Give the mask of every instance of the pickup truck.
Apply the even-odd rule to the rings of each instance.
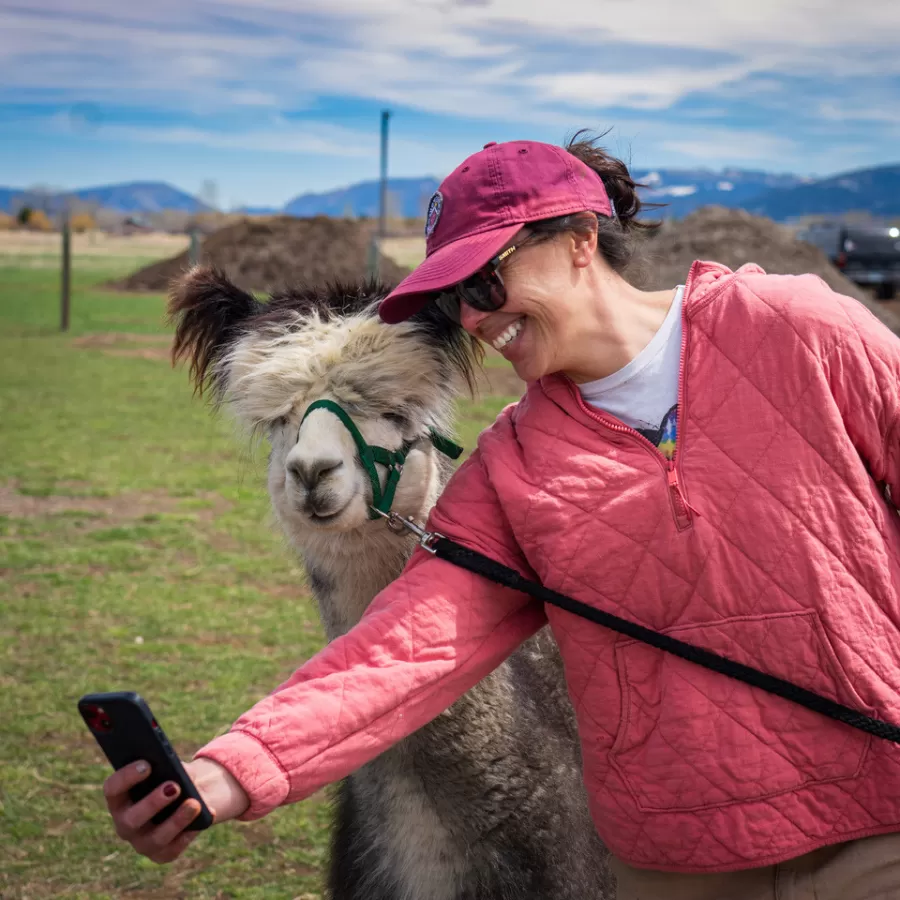
[[[874,288],[877,299],[888,300],[893,298],[900,284],[900,228],[891,226],[861,225],[848,225],[836,223],[817,223],[797,233],[797,237],[823,250],[833,263],[845,276],[858,285]]]

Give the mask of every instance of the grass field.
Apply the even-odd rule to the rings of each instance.
[[[137,689],[150,701],[176,747],[186,758],[277,684],[321,646],[321,631],[297,564],[271,523],[263,485],[265,448],[249,448],[229,423],[192,396],[185,372],[169,366],[162,297],[113,294],[96,286],[131,269],[140,252],[76,257],[71,333],[58,333],[58,279],[52,254],[39,265],[26,251],[0,256],[0,682],[0,894],[4,900],[99,898],[319,898],[329,819],[327,792],[250,825],[231,823],[209,831],[172,867],[148,864],[113,836],[99,787],[109,770],[76,714],[75,700],[89,690]],[[461,406],[460,437],[468,447],[516,388],[505,369],[493,368],[496,394]]]

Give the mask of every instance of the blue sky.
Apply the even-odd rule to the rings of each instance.
[[[606,144],[637,167],[736,166],[821,175],[900,159],[900,3],[889,0],[849,3],[844,0],[562,0],[145,0],[0,0],[0,185],[78,187],[128,180],[163,180],[196,194],[205,179],[216,182],[220,205],[280,205],[298,193],[340,186],[378,176],[379,110],[392,109],[390,172],[392,176],[443,175],[489,140],[527,138],[560,143],[577,128],[612,129]]]

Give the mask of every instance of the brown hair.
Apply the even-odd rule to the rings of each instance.
[[[592,136],[585,130],[580,130],[567,142],[565,149],[594,171],[602,180],[614,208],[615,216],[609,217],[588,212],[571,214],[528,223],[528,228],[537,240],[548,240],[567,232],[584,233],[598,229],[598,251],[614,271],[621,273],[633,262],[637,243],[636,238],[643,233],[650,233],[663,223],[656,221],[639,220],[637,216],[643,208],[657,208],[663,204],[648,204],[642,201],[636,189],[647,186],[633,180],[625,163],[608,153],[599,143],[605,135]]]

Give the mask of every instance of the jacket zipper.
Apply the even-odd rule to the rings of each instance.
[[[684,435],[683,428],[686,391],[685,390],[685,363],[687,352],[687,339],[688,333],[686,312],[687,285],[682,303],[682,343],[679,368],[678,405],[678,430],[674,460],[667,460],[651,442],[637,431],[622,423],[617,423],[611,415],[600,416],[586,404],[578,387],[570,381],[569,385],[581,409],[589,416],[610,430],[629,435],[645,445],[662,467],[666,476],[667,488],[674,519],[679,530],[684,530],[692,525],[694,509],[687,502],[677,473],[677,463],[680,458]]]
[[[692,523],[691,509],[683,495],[677,477],[675,466],[667,467],[667,476],[671,500],[677,527],[681,530],[689,527]]]

